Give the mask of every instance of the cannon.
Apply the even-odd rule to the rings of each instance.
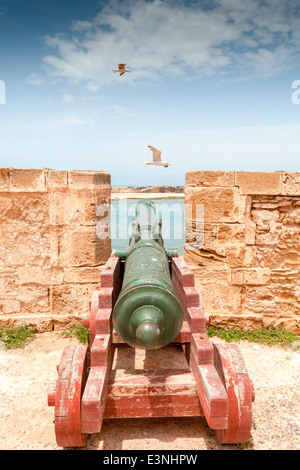
[[[82,323],[89,329],[89,340],[87,345],[67,346],[63,351],[60,363],[57,367],[58,377],[48,388],[48,405],[54,407],[54,428],[57,445],[64,448],[85,447],[89,434],[100,433],[103,419],[124,418],[175,417],[205,416],[208,426],[215,431],[216,440],[221,444],[241,444],[247,442],[250,434],[252,421],[252,403],[255,398],[254,387],[247,370],[245,362],[237,345],[224,343],[212,343],[207,333],[209,318],[205,311],[201,295],[195,287],[194,273],[176,251],[165,249],[161,233],[162,221],[156,218],[155,206],[151,200],[142,200],[137,203],[135,217],[132,222],[132,232],[127,250],[112,252],[101,274],[101,288],[93,292],[89,305],[89,313]],[[145,354],[160,354],[169,347],[179,348],[185,360],[185,366],[181,370],[163,367],[159,369],[127,369],[125,375],[112,368],[116,350],[124,348],[143,349]]]
[[[122,288],[113,311],[113,322],[115,330],[124,341],[131,346],[147,349],[156,349],[167,345],[178,335],[182,326],[183,314],[181,305],[174,291],[170,274],[169,259],[179,254],[174,250],[165,250],[161,233],[162,223],[161,219],[156,219],[156,211],[154,203],[147,199],[136,203],[136,216],[132,222],[132,233],[129,243],[129,249],[125,252],[116,252],[117,256],[125,260],[124,273]]]

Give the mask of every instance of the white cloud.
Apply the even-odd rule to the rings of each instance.
[[[98,85],[92,81],[88,81],[85,87],[88,90],[93,92],[97,92],[99,89],[100,88],[99,85]]]
[[[35,86],[42,86],[44,83],[44,79],[36,74],[37,73],[31,73],[27,78],[26,76],[25,83]]]
[[[133,83],[137,80],[158,80],[168,77],[188,77],[191,73],[210,76],[218,72],[228,72],[245,71],[260,74],[272,73],[287,69],[295,65],[300,53],[300,16],[297,8],[298,0],[264,0],[248,0],[244,2],[237,0],[215,0],[215,8],[204,8],[198,3],[185,3],[179,0],[156,0],[149,2],[142,0],[112,0],[106,4],[93,20],[85,20],[74,22],[72,29],[68,34],[45,38],[46,44],[57,50],[57,54],[47,55],[44,60],[50,74],[67,78],[74,83],[84,83],[88,89],[95,91],[102,85],[121,83]],[[126,62],[134,73],[120,77],[112,73],[112,69],[120,62]]]
[[[102,106],[102,109],[108,112],[112,117],[117,116],[125,116],[129,118],[132,118],[137,117],[138,112],[136,110],[125,107],[115,103],[110,106]]]
[[[66,93],[65,95],[64,93],[62,100],[62,104],[70,104],[74,102],[75,101],[75,97],[73,95]]]

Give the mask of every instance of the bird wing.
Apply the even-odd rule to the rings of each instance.
[[[148,145],[149,148],[152,153],[152,155],[153,161],[157,161],[155,162],[161,161],[161,154],[162,152],[157,149],[153,147]]]
[[[119,69],[124,69],[126,65],[127,64],[118,64]]]

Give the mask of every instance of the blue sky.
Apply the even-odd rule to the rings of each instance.
[[[0,167],[105,170],[112,174],[112,185],[183,184],[186,171],[199,170],[299,171],[300,147],[300,0],[114,0],[110,1],[0,0]],[[152,157],[147,145],[157,147],[172,165],[166,168],[144,166],[144,162]],[[132,73],[120,77],[112,72],[118,63],[126,63]]]

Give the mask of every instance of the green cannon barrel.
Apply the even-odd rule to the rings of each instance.
[[[125,252],[115,253],[125,260],[124,276],[121,291],[114,308],[113,315],[114,328],[123,341],[132,346],[149,350],[163,347],[173,341],[180,331],[182,325],[183,315],[182,309],[173,289],[169,266],[169,258],[178,255],[176,250],[165,250],[161,234],[161,220],[156,220],[156,212],[154,203],[148,199],[139,201],[136,206],[136,216],[132,222],[132,233],[129,243],[129,249]]]

